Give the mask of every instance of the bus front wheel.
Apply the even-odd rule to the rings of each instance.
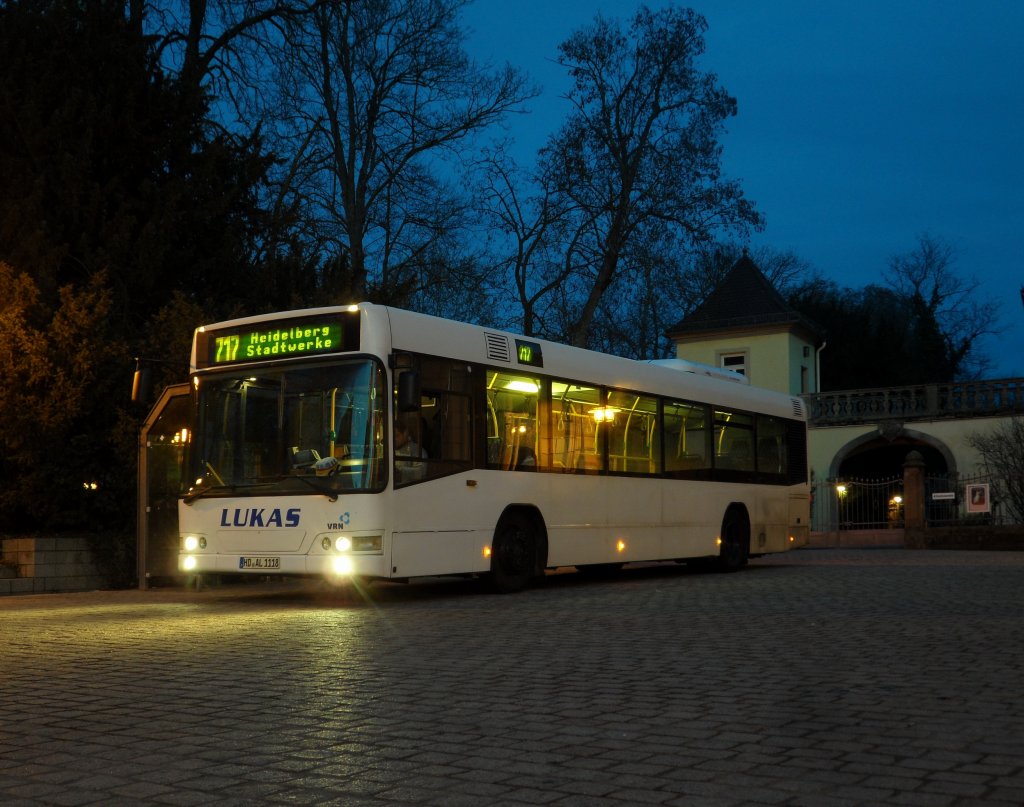
[[[538,566],[538,532],[534,521],[525,512],[513,511],[504,515],[500,521],[493,540],[489,581],[492,588],[501,593],[510,593],[519,591],[528,586],[537,574]]]

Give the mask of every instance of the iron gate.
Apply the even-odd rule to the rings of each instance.
[[[904,524],[903,491],[903,477],[899,476],[885,479],[845,479],[816,482],[812,484],[812,531],[861,530],[895,528],[902,528]]]

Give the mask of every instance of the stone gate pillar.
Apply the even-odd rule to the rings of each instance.
[[[903,465],[904,503],[904,544],[909,548],[924,548],[925,544],[926,511],[924,470],[925,464],[922,454],[917,451],[910,451]]]

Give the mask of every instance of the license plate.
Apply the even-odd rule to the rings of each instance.
[[[263,570],[280,568],[280,557],[253,557],[241,556],[239,562],[239,569],[256,569]]]

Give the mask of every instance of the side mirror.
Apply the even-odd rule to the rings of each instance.
[[[420,386],[420,380],[417,372],[413,370],[407,370],[398,376],[398,386],[397,407],[400,412],[413,412],[419,410],[421,401]]]

